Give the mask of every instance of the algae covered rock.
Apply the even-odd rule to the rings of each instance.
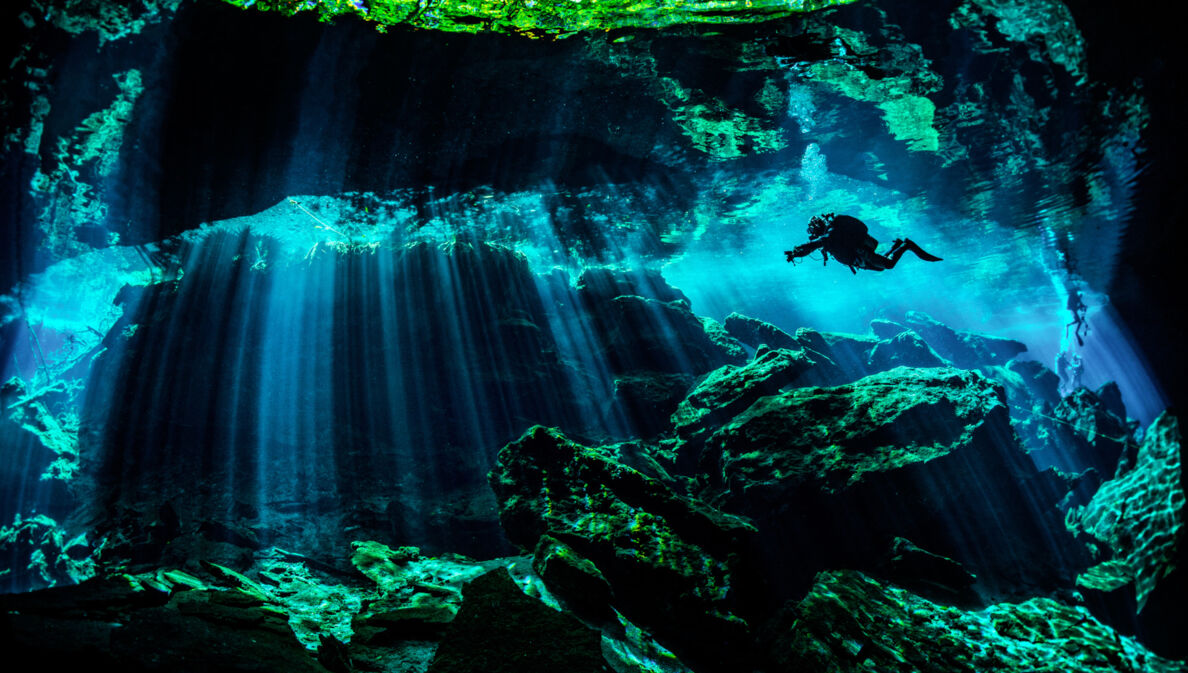
[[[778,393],[783,387],[793,383],[817,362],[804,350],[769,349],[761,345],[754,359],[743,366],[726,365],[706,375],[681,402],[672,415],[672,423],[677,435],[687,442],[698,438],[745,409],[761,397]]]
[[[655,28],[686,24],[749,23],[790,16],[835,4],[844,4],[853,0],[785,1],[781,0],[724,0],[710,4],[677,0],[668,2],[628,2],[624,0],[610,0],[598,3],[469,3],[458,0],[440,0],[430,3],[419,3],[413,0],[381,0],[364,4],[331,0],[279,0],[257,3],[253,0],[223,0],[235,6],[275,11],[290,15],[302,11],[316,11],[323,21],[341,15],[355,15],[375,23],[379,29],[402,24],[422,29],[470,33],[490,32],[519,34],[531,37],[567,37],[584,31],[604,31],[627,28]]]
[[[533,568],[555,594],[562,597],[578,613],[606,619],[612,616],[611,605],[613,594],[610,584],[594,564],[578,555],[567,545],[548,535],[542,535],[534,553]]]
[[[633,621],[653,630],[661,642],[683,656],[719,669],[733,650],[750,639],[744,622],[734,614],[740,583],[746,579],[740,571],[740,553],[747,550],[756,530],[743,519],[722,513],[696,501],[679,496],[662,483],[613,460],[600,450],[576,443],[557,431],[537,426],[501,449],[497,466],[489,478],[500,502],[502,523],[511,541],[533,548],[543,534],[553,537],[593,564],[608,581],[614,593],[614,607]]]
[[[1153,655],[1140,644],[1096,620],[1084,608],[1069,606],[1047,598],[1034,598],[1018,603],[998,603],[981,610],[967,611],[931,602],[897,586],[886,584],[853,570],[821,572],[808,594],[768,626],[771,672],[827,671],[841,673],[864,671],[917,671],[921,673],[981,673],[994,670],[1045,671],[1111,673],[1118,671],[1184,672],[1184,664]]]
[[[1108,591],[1133,582],[1138,612],[1142,611],[1149,598],[1169,575],[1176,573],[1177,581],[1171,585],[1183,587],[1183,568],[1177,573],[1177,561],[1182,563],[1185,556],[1185,487],[1183,479],[1183,458],[1182,439],[1177,418],[1165,412],[1153,422],[1138,450],[1136,462],[1127,472],[1103,484],[1089,503],[1070,512],[1068,525],[1075,530],[1084,531],[1108,551],[1108,558],[1078,578],[1078,582],[1086,587]]]
[[[834,388],[798,388],[761,398],[707,439],[701,463],[712,481],[704,494],[724,509],[755,518],[769,564],[785,567],[780,578],[792,592],[816,570],[835,566],[867,567],[893,537],[905,537],[929,550],[969,565],[985,590],[1012,592],[1032,583],[1051,585],[1061,580],[1065,565],[1079,558],[1053,504],[1063,495],[1063,482],[1038,473],[1016,443],[1000,388],[976,371],[898,368]],[[969,530],[982,531],[971,539]]]

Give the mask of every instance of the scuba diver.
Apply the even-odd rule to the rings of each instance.
[[[792,262],[818,249],[822,250],[825,263],[831,254],[837,261],[848,266],[855,275],[858,269],[880,271],[893,268],[903,254],[909,250],[922,260],[934,262],[942,259],[926,252],[909,239],[896,239],[886,256],[876,253],[878,241],[868,234],[867,225],[853,216],[829,214],[813,216],[808,225],[810,241],[785,252],[787,261]]]

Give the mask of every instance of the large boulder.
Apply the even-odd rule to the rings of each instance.
[[[752,517],[758,526],[769,572],[789,595],[802,591],[814,572],[827,567],[868,567],[895,536],[907,538],[932,552],[958,560],[979,576],[978,590],[987,595],[1012,594],[1036,585],[1053,587],[1067,580],[1067,567],[1075,567],[1080,555],[1065,530],[1055,503],[1064,495],[1063,481],[1036,470],[1016,443],[1000,388],[979,373],[960,370],[899,368],[834,388],[797,388],[759,399],[706,440],[701,465],[709,480],[704,495],[725,510]]]
[[[741,342],[756,348],[763,345],[773,348],[793,349],[798,348],[798,343],[794,337],[770,323],[734,312],[728,315],[724,322],[725,329],[735,338]]]
[[[986,366],[1003,365],[1017,355],[1026,351],[1028,347],[1019,341],[964,331],[955,330],[926,314],[918,311],[909,311],[905,317],[905,324],[921,336],[942,357],[957,367],[967,369],[975,369]]]
[[[556,430],[537,426],[502,448],[490,480],[499,500],[503,525],[511,541],[531,549],[546,535],[566,545],[573,553],[588,561],[611,585],[615,609],[654,632],[661,642],[695,666],[700,663],[708,670],[724,670],[737,663],[738,651],[750,640],[748,628],[736,612],[744,608],[738,595],[748,593],[741,584],[749,577],[742,567],[756,530],[746,521],[681,496],[657,480],[611,459],[603,449],[579,445]],[[552,587],[560,593],[572,584],[567,582]]]
[[[600,355],[613,373],[645,371],[671,373],[701,374],[726,364],[742,364],[746,359],[743,347],[712,321],[705,321],[694,314],[684,300],[664,301],[634,295],[620,295],[609,299],[583,296],[599,341]]]
[[[1188,592],[1184,563],[1188,560],[1188,542],[1185,524],[1185,493],[1183,445],[1177,418],[1165,412],[1155,420],[1145,434],[1134,463],[1125,472],[1103,484],[1088,504],[1071,510],[1067,520],[1071,529],[1087,536],[1093,543],[1098,563],[1077,578],[1077,582],[1090,597],[1099,598],[1108,608],[1109,598],[1093,594],[1124,594],[1113,601],[1137,607],[1139,630],[1155,634],[1166,633],[1158,624],[1182,615],[1182,599]],[[1161,651],[1177,657],[1188,656],[1188,648],[1182,640],[1164,637],[1151,644]]]
[[[768,626],[769,669],[772,673],[891,671],[917,671],[921,673],[978,673],[995,670],[1012,670],[1111,673],[1118,671],[1184,672],[1184,664],[1156,656],[1138,643],[1093,618],[1083,607],[1074,607],[1046,598],[1034,598],[1018,603],[999,603],[980,610],[966,611],[929,601],[904,589],[879,581],[854,570],[821,572],[805,598],[791,605]]]
[[[495,569],[472,580],[462,589],[462,607],[446,631],[428,673],[472,673],[478,671],[494,673],[553,673],[557,671],[571,671],[575,673],[610,673],[610,668],[602,658],[599,633],[585,626],[574,617],[551,609],[538,600],[524,594],[505,569]]]
[[[808,350],[769,349],[761,345],[754,358],[744,366],[727,365],[706,374],[680,403],[671,417],[672,426],[683,444],[679,450],[678,462],[685,473],[694,469],[701,442],[711,432],[735,415],[739,414],[761,397],[778,393],[783,388],[796,382],[800,376],[818,364]]]

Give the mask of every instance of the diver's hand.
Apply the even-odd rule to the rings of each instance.
[[[809,245],[807,244],[796,245],[791,251],[785,251],[786,261],[791,262],[800,257],[806,256],[812,251],[808,249]]]

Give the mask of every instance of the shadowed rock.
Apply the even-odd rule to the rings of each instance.
[[[1050,586],[1067,580],[1065,565],[1079,556],[1053,505],[1063,494],[1064,483],[1052,475],[1038,473],[1015,441],[1000,388],[980,374],[952,369],[919,370],[900,368],[833,388],[794,389],[758,400],[706,440],[701,464],[711,483],[704,494],[725,510],[755,518],[772,579],[791,595],[818,569],[842,566],[865,567],[881,554],[894,536],[907,537],[930,551],[956,559],[978,574],[980,592],[1013,594],[1036,584]]]
[[[1184,672],[1183,664],[1155,656],[1139,644],[1093,618],[1084,608],[1069,606],[1047,598],[1033,598],[1021,603],[999,603],[978,611],[965,611],[935,603],[893,585],[885,584],[854,570],[821,572],[810,592],[767,627],[771,672],[788,673],[804,671],[834,671],[840,673],[867,671],[918,671],[922,673],[979,673],[992,670],[1053,670],[1081,673],[1113,673],[1117,671]]]
[[[1088,535],[1100,549],[1099,563],[1078,577],[1076,582],[1087,592],[1117,592],[1123,589],[1133,592],[1139,623],[1157,634],[1163,630],[1154,624],[1180,613],[1186,588],[1184,563],[1188,555],[1185,522],[1185,485],[1183,475],[1183,448],[1178,419],[1165,412],[1152,423],[1138,451],[1135,463],[1120,475],[1102,484],[1088,505],[1076,508],[1069,513],[1068,522],[1071,529]],[[1164,637],[1152,643],[1164,652],[1181,658],[1188,652],[1183,640]]]
[[[730,313],[724,321],[724,328],[736,339],[755,348],[765,344],[770,348],[780,348],[793,349],[798,348],[798,344],[794,337],[767,322],[737,313]]]
[[[137,587],[122,577],[0,598],[0,646],[13,661],[34,662],[47,670],[201,671],[287,671],[316,673],[325,671],[298,642],[288,625],[286,616],[250,594],[240,591],[183,590],[170,593]]]
[[[941,356],[957,367],[967,369],[976,369],[984,366],[1004,364],[1017,355],[1027,350],[1026,344],[1013,340],[955,330],[925,314],[917,311],[909,311],[905,317],[905,323],[918,334]]]
[[[738,663],[738,649],[750,640],[746,624],[735,613],[740,581],[747,579],[740,569],[741,555],[749,549],[755,530],[747,521],[678,495],[658,481],[609,458],[603,449],[583,446],[550,429],[537,426],[500,450],[498,465],[489,478],[500,502],[502,523],[511,541],[533,548],[543,534],[553,537],[593,564],[609,582],[614,594],[614,607],[634,621],[653,631],[661,642],[696,667],[699,663],[709,670],[724,670]]]
[[[505,569],[496,569],[469,582],[463,589],[462,607],[446,632],[428,673],[473,673],[480,671],[495,673],[554,673],[558,671],[572,671],[576,673],[611,673],[601,656],[599,633],[586,627],[573,617],[553,610],[536,599],[524,594]]]

